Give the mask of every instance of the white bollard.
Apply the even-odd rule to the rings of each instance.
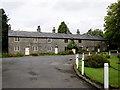
[[[96,53],[97,55],[97,52]]]
[[[84,58],[82,58],[82,70],[81,74],[84,75]]]
[[[109,50],[109,55],[111,55],[111,52]]]
[[[118,55],[118,50],[117,53]]]
[[[84,52],[82,55],[83,61],[84,59]]]
[[[90,57],[90,53],[89,51],[89,55]]]
[[[109,87],[109,67],[108,63],[104,63],[104,89],[108,89]]]
[[[79,58],[79,54],[76,54],[76,66],[78,70],[78,64]]]
[[[98,52],[100,52],[100,49],[98,47]]]
[[[83,52],[82,59],[82,70],[81,74],[84,75],[84,54]]]

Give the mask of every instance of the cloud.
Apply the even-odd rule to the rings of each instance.
[[[111,4],[110,3],[116,2],[116,0],[77,0],[38,0],[2,0],[2,6],[9,15],[9,18],[12,19],[8,22],[12,24],[12,29],[16,29],[15,30],[19,29],[23,30],[36,31],[37,26],[40,25],[42,29],[42,31],[47,32],[51,32],[52,28],[52,27],[56,27],[56,29],[58,28],[59,24],[63,21],[65,21],[69,28],[72,33],[76,33],[76,30],[79,28],[82,34],[83,33],[84,33],[91,28],[95,29],[100,28],[98,29],[103,29],[104,20],[104,16],[105,16],[107,11],[106,10],[107,6]]]

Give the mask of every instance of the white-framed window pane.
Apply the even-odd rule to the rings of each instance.
[[[34,43],[35,42],[38,42],[38,38],[33,38]]]
[[[14,49],[14,51],[20,51],[20,46],[15,46]]]
[[[36,46],[34,46],[33,49],[33,51],[38,51],[38,47]]]
[[[52,47],[48,47],[48,51],[52,51]]]

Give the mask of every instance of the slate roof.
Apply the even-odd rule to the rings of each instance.
[[[63,39],[76,39],[89,40],[106,40],[100,36],[94,36],[88,35],[84,35],[70,34],[66,34],[52,33],[43,33],[35,32],[21,31],[12,31],[12,30],[8,32],[8,36],[11,37],[33,37],[46,38],[50,38]]]

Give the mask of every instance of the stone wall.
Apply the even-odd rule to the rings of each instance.
[[[8,39],[9,45],[9,53],[15,54],[20,53],[25,54],[25,48],[29,48],[30,54],[33,53],[42,53],[53,52],[54,54],[56,44],[58,47],[58,52],[66,51],[65,50],[65,46],[66,48],[68,44],[69,44],[70,40],[69,38],[68,42],[69,43],[65,43],[65,39],[52,39],[51,42],[48,42],[48,38],[37,38],[37,41],[34,41],[35,38],[29,38],[21,37],[20,40],[21,41],[15,42],[14,38],[15,40],[15,37],[9,37],[9,41]],[[78,40],[74,40],[78,46],[79,47],[84,48],[82,49],[86,49],[87,46],[89,49],[89,50],[93,50],[94,47],[98,45],[100,45],[101,50],[105,50],[103,49],[106,48],[106,44],[105,41],[95,41],[85,40],[81,40],[81,43],[78,42]],[[18,46],[19,46],[20,50],[18,51],[13,50]],[[33,50],[34,47],[38,47],[38,50],[36,51]]]

